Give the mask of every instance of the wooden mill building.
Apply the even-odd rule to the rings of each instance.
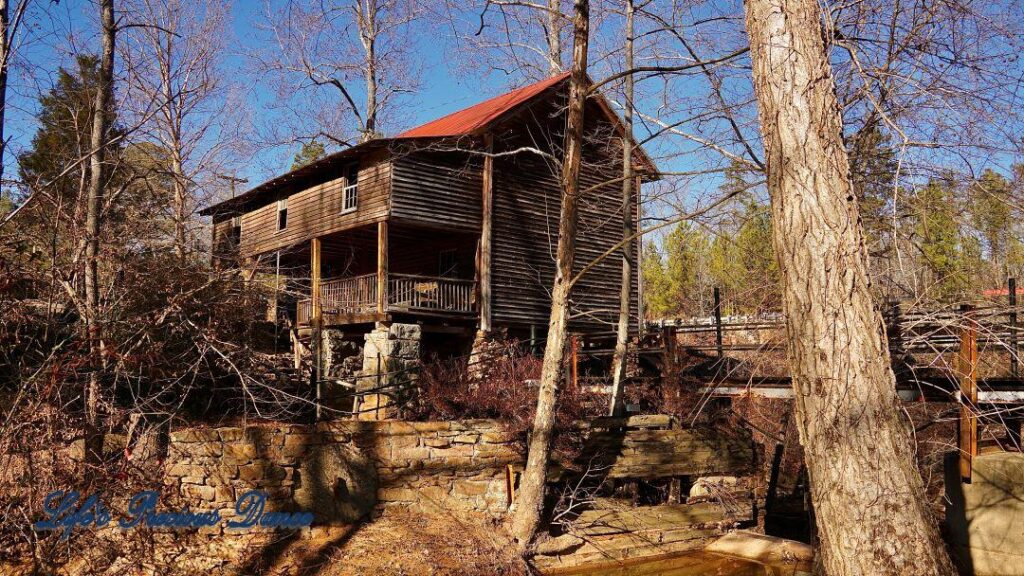
[[[548,318],[560,206],[560,166],[569,78],[565,73],[488,100],[394,136],[359,144],[273,179],[201,212],[213,218],[215,256],[288,276],[290,292],[299,294],[286,314],[300,330],[320,311],[324,326],[355,332],[388,322],[419,324],[424,332],[472,333],[500,329],[522,338],[545,331]],[[614,247],[622,239],[622,124],[604,97],[595,91],[587,103],[577,257],[577,269]],[[593,266],[575,286],[571,329],[578,332],[612,331],[617,314],[622,259],[616,254]],[[639,147],[633,159],[638,183],[656,178],[656,166]],[[631,217],[637,218],[634,200]]]

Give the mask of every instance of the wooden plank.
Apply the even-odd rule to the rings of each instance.
[[[322,262],[321,253],[321,248],[322,244],[321,239],[316,237],[311,240],[310,260],[311,280],[311,317],[314,325],[318,324],[322,316],[321,287],[321,266]]]
[[[388,305],[388,224],[386,220],[378,222],[377,229],[377,298],[377,310],[378,314],[383,314],[387,311]]]
[[[977,373],[978,356],[977,337],[977,325],[969,313],[970,308],[965,305],[962,309],[963,315],[963,324],[960,337],[960,347],[958,355],[958,371],[960,386],[959,449],[960,459],[960,471],[962,480],[967,483],[971,483],[973,472],[973,460],[977,456],[978,440],[977,406],[978,400]]]
[[[480,330],[485,333],[490,333],[492,318],[491,312],[492,248],[493,185],[493,174],[494,158],[490,154],[493,150],[493,137],[489,132],[485,137],[485,151],[488,155],[484,159],[482,178],[482,199],[479,282],[480,294]]]
[[[311,241],[310,257],[311,281],[311,305],[312,327],[311,347],[313,363],[312,377],[315,383],[316,393],[316,419],[320,420],[321,404],[321,388],[320,384],[322,367],[322,331],[323,325],[321,289],[321,238],[314,237]]]

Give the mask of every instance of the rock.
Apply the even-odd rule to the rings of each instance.
[[[548,539],[541,542],[534,548],[537,555],[548,556],[558,556],[568,554],[581,547],[586,542],[581,538],[568,533],[560,536]]]
[[[420,340],[422,332],[420,326],[416,324],[407,324],[393,323],[390,328],[390,333],[394,338],[409,340]]]
[[[724,492],[728,493],[737,489],[738,478],[733,476],[706,476],[697,479],[692,486],[689,493],[689,498],[708,497],[714,496]]]

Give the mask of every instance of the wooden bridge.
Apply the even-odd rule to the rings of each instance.
[[[893,369],[897,379],[897,394],[906,402],[954,402],[960,405],[959,431],[962,476],[970,479],[972,458],[978,453],[978,427],[982,415],[1000,415],[989,419],[1008,429],[1007,445],[1021,447],[1021,424],[1024,419],[1024,381],[1021,377],[1020,356],[1021,332],[1015,282],[1010,280],[1005,303],[996,302],[932,309],[916,308],[900,302],[889,302],[884,313]],[[750,395],[789,400],[793,398],[791,377],[785,374],[761,375],[739,369],[755,360],[776,355],[775,365],[786,366],[785,318],[780,312],[725,316],[716,290],[714,314],[708,317],[649,322],[638,352],[642,360],[660,370],[662,381],[692,387],[705,396],[726,398]],[[591,342],[583,345],[583,353],[597,356],[611,354],[606,343]]]

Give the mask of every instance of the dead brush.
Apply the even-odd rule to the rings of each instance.
[[[403,417],[413,420],[494,419],[504,423],[509,438],[517,441],[525,450],[525,441],[533,422],[537,398],[537,383],[541,370],[541,359],[529,354],[517,340],[503,343],[503,353],[489,359],[485,378],[472,378],[465,357],[427,363],[422,367],[419,378],[419,391],[416,401],[404,411]],[[579,452],[579,432],[577,422],[602,415],[605,409],[604,396],[581,387],[563,384],[560,388],[556,414],[555,451],[569,459]]]

